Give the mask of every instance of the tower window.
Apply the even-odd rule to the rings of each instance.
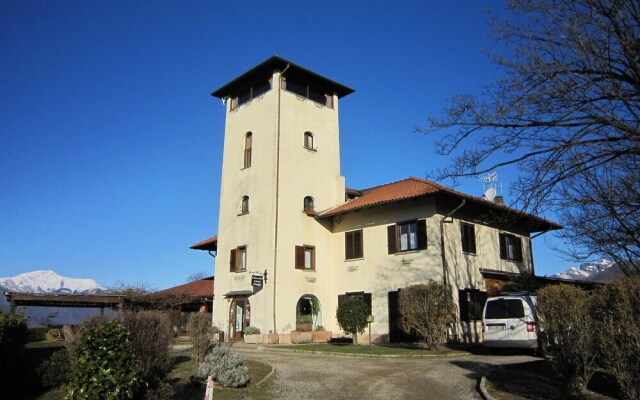
[[[309,150],[315,150],[314,135],[310,132],[308,131],[304,133],[304,147]]]
[[[249,197],[244,195],[241,201],[241,208],[240,213],[243,214],[249,213]]]
[[[252,152],[252,134],[251,132],[247,132],[245,136],[244,149],[244,153],[243,168],[248,168],[251,166]]]
[[[247,263],[247,250],[246,246],[240,246],[234,249],[231,249],[230,254],[230,272],[237,272],[246,271]]]
[[[247,87],[239,92],[236,96],[231,99],[231,111],[238,107],[265,93],[271,89],[271,83],[268,81],[263,81]]]
[[[305,83],[293,81],[289,79],[285,81],[285,90],[307,99],[309,99],[317,103],[330,108],[333,108],[333,96],[324,93],[324,92]]]
[[[311,213],[315,211],[314,208],[314,200],[311,196],[307,196],[304,198],[303,207],[304,212],[309,213]]]

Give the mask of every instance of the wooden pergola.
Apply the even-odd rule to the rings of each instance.
[[[124,295],[87,295],[69,294],[33,293],[5,292],[4,294],[10,306],[10,313],[14,312],[16,306],[39,306],[62,307],[93,308],[100,308],[102,315],[105,308],[117,308],[120,312],[127,297]]]

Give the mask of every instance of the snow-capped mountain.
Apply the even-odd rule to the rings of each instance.
[[[28,293],[56,293],[79,294],[92,294],[106,289],[101,286],[93,279],[81,279],[65,277],[58,274],[52,270],[38,270],[17,275],[18,276],[7,278],[0,278],[0,286],[6,291]]]
[[[3,293],[7,292],[38,293],[75,294],[80,295],[97,294],[107,290],[92,279],[81,279],[64,277],[51,270],[37,270],[6,278],[0,278],[0,310],[7,312],[9,309],[9,305]],[[65,307],[42,307],[26,306],[21,310],[28,319],[30,327],[49,325],[72,325],[77,324],[88,315],[94,315],[100,311],[96,309],[73,308]]]
[[[569,270],[552,275],[551,277],[563,279],[599,282],[608,282],[619,277],[623,277],[623,274],[613,261],[603,259],[595,262],[589,262],[581,264],[579,267],[571,267]]]

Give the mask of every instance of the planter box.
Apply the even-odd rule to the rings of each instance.
[[[264,336],[263,341],[264,339],[264,344],[276,344],[280,343],[280,335],[276,334],[265,334],[267,335],[262,335]]]
[[[308,332],[292,331],[291,334],[291,343],[296,344],[307,343],[311,343],[312,341],[312,332]]]
[[[290,344],[292,343],[290,334],[279,334],[279,344]]]
[[[308,322],[296,322],[296,331],[303,332],[308,332],[312,331],[313,327],[313,323],[310,321]]]
[[[244,335],[244,343],[249,344],[262,344],[263,342],[263,335],[261,334],[254,334],[250,335]]]
[[[312,333],[312,342],[315,343],[326,343],[331,341],[332,337],[332,332],[330,331],[315,331],[313,332]]]

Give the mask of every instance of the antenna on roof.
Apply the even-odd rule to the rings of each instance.
[[[483,184],[483,189],[484,193],[483,197],[489,201],[494,201],[497,195],[497,191],[496,186],[498,177],[497,176],[497,172],[492,172],[480,177],[479,179]]]

